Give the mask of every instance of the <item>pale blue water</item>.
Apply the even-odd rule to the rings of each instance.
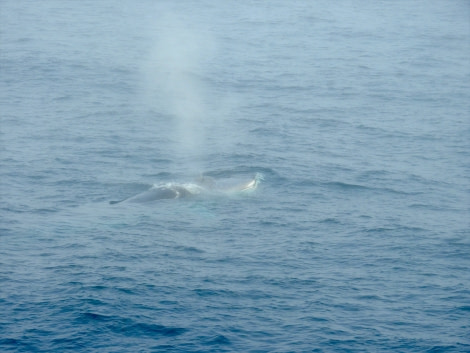
[[[462,352],[470,351],[470,183],[470,61],[470,5],[468,1],[161,1],[3,1],[0,5],[0,193],[0,351],[37,352]],[[109,201],[127,198],[160,183],[187,183],[202,173],[219,180],[247,180],[260,172],[265,178],[254,193],[110,205]]]

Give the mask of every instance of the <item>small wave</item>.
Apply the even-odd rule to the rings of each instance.
[[[124,318],[113,315],[107,315],[91,312],[85,312],[78,317],[77,322],[81,324],[100,324],[115,332],[124,333],[125,335],[137,337],[145,335],[146,336],[164,336],[171,337],[183,334],[188,329],[179,327],[171,327],[159,324],[142,322],[136,322],[135,320],[128,318]]]
[[[412,209],[420,209],[434,211],[441,211],[441,212],[446,210],[447,209],[441,206],[425,204],[417,203],[415,203],[408,206],[408,207]],[[454,211],[456,210],[451,210]]]
[[[381,192],[397,194],[402,195],[417,195],[422,194],[419,192],[408,192],[399,190],[391,189],[393,188],[383,187],[369,186],[357,184],[353,184],[341,182],[327,182],[322,184],[331,188],[341,189],[347,191],[366,191]]]
[[[366,186],[356,184],[352,184],[341,182],[328,182],[324,184],[330,187],[343,189],[348,190],[371,190],[374,189]]]
[[[60,210],[53,208],[39,208],[34,211],[35,213],[44,215],[47,214],[57,213]]]
[[[209,345],[227,345],[231,344],[231,342],[226,336],[222,335],[218,335],[214,337],[209,339],[206,344]]]
[[[417,227],[411,227],[399,225],[395,226],[389,227],[377,227],[365,229],[364,231],[368,233],[385,233],[393,231],[393,232],[400,231],[404,233],[418,233],[427,232],[427,230],[423,228]]]
[[[187,246],[179,245],[175,247],[175,250],[179,250],[188,253],[202,254],[206,252],[205,251],[201,249],[191,246]]]
[[[186,332],[188,330],[184,328],[174,327],[169,327],[162,325],[157,324],[141,323],[136,323],[131,325],[126,325],[118,328],[117,327],[118,331],[125,332],[127,335],[132,336],[152,335],[160,335],[170,337],[178,336]]]
[[[223,290],[204,288],[198,288],[200,289],[195,289],[193,290],[198,296],[203,297],[221,296],[226,297],[238,297],[238,294],[230,290]]]
[[[331,218],[326,218],[318,221],[319,223],[334,224],[338,224],[342,223],[338,220],[339,219],[333,218],[329,217]]]
[[[84,312],[79,319],[80,321],[85,322],[103,322],[110,321],[114,320],[115,317],[91,312]]]

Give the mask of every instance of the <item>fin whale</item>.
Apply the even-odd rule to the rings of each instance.
[[[193,183],[180,184],[174,183],[169,183],[161,185],[154,185],[148,190],[133,196],[117,201],[110,201],[111,206],[122,202],[129,202],[144,203],[158,200],[171,199],[187,198],[196,196],[200,194],[219,194],[232,195],[252,191],[256,189],[259,183],[263,178],[261,174],[257,173],[254,178],[253,178],[247,182],[226,187],[218,185],[217,181],[211,177],[207,176],[201,176]]]

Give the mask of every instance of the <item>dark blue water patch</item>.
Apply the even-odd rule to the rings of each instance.
[[[459,310],[466,312],[470,312],[470,305],[463,305],[463,306],[456,308]]]
[[[0,346],[4,351],[9,352],[9,351],[14,352],[40,352],[44,351],[38,348],[38,341],[35,342],[28,338],[24,337],[19,339],[12,338],[8,338],[0,339]]]

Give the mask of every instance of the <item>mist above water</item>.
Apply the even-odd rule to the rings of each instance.
[[[163,115],[166,126],[160,127],[168,130],[169,137],[175,144],[174,152],[182,162],[193,164],[191,169],[201,170],[198,160],[205,152],[205,143],[207,127],[213,123],[213,117],[209,104],[209,94],[207,85],[203,81],[208,71],[209,61],[215,56],[215,40],[209,31],[195,26],[172,14],[160,18],[152,29],[151,38],[154,43],[149,52],[149,56],[143,66],[144,86],[144,101],[159,120]]]

